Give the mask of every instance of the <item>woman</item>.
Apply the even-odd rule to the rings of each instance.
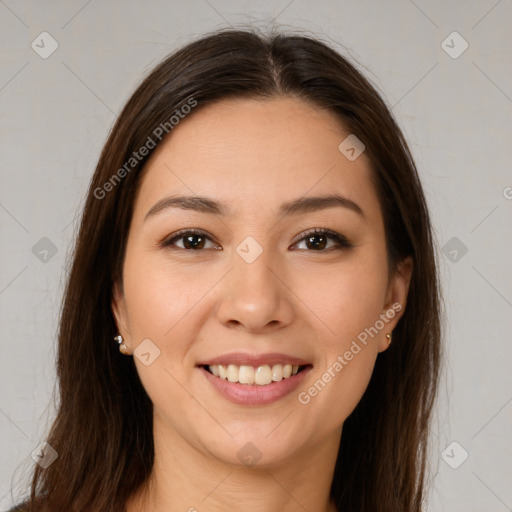
[[[61,312],[58,358],[60,408],[35,468],[28,511],[285,511],[416,512],[424,509],[428,430],[438,385],[441,347],[439,287],[431,224],[416,168],[402,133],[375,89],[347,60],[318,40],[292,35],[263,36],[251,31],[224,30],[204,37],[175,52],[153,70],[130,98],[107,140],[89,188]]]

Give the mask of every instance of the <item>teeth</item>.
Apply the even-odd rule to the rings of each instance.
[[[240,366],[238,373],[238,382],[245,384],[254,384],[255,380],[255,372],[253,367],[249,366]]]
[[[272,366],[272,380],[275,381],[281,381],[283,378],[283,365],[277,364]]]
[[[209,365],[208,368],[213,375],[223,379],[234,383],[264,385],[270,384],[274,381],[277,382],[289,377],[298,373],[299,366],[288,364],[276,364],[272,366],[264,365],[257,367],[242,365],[240,366],[231,364],[226,366],[220,365]]]
[[[239,370],[237,366],[233,365],[228,365],[227,370],[227,380],[231,382],[238,382],[238,376]]]

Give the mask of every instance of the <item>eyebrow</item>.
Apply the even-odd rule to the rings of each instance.
[[[206,197],[198,196],[170,196],[160,200],[152,206],[145,216],[145,220],[162,212],[171,208],[178,208],[187,210],[191,210],[202,213],[224,216],[231,216],[231,211],[228,206],[215,200]],[[353,211],[364,218],[365,216],[363,211],[357,203],[339,194],[330,194],[330,195],[310,197],[302,197],[282,204],[279,209],[279,214],[283,215],[292,214],[300,214],[335,207],[342,207]]]

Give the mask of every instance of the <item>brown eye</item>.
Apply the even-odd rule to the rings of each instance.
[[[305,238],[306,245],[308,248],[317,249],[324,249],[326,246],[328,242],[328,238],[326,235],[316,234],[315,235],[311,235]]]
[[[337,250],[341,249],[345,249],[353,247],[351,243],[342,235],[334,231],[317,228],[308,232],[303,237],[298,243],[305,242],[307,250],[318,252],[325,252],[331,249]],[[334,246],[327,247],[329,240],[334,240]]]
[[[177,233],[162,244],[165,247],[169,247],[191,251],[200,251],[209,247],[205,247],[207,242],[212,240],[203,232],[198,230],[184,230]],[[183,245],[176,245],[176,243],[181,241]],[[209,248],[216,248],[215,244]]]
[[[307,251],[320,252],[326,252],[330,250],[339,250],[353,247],[353,245],[342,235],[334,231],[317,228],[305,233],[301,239],[295,245],[305,242]],[[201,230],[191,229],[183,230],[173,235],[166,241],[162,243],[162,246],[181,250],[200,252],[207,249],[219,249],[207,234]],[[208,242],[213,245],[207,247]],[[334,244],[328,245],[331,240]],[[177,244],[181,241],[181,245]]]

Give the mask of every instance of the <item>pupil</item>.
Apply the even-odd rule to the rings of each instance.
[[[185,247],[195,249],[202,248],[204,245],[204,240],[201,235],[190,235],[185,237]],[[307,246],[317,249],[321,249],[325,248],[326,242],[326,237],[323,235],[314,235],[309,237],[308,237],[307,241],[309,245]],[[195,244],[194,239],[198,239]],[[320,241],[317,240],[320,239]]]
[[[326,237],[323,235],[314,235],[309,237],[308,238],[308,242],[312,244],[314,248],[318,248],[322,249],[325,248],[326,242]],[[319,243],[315,244],[313,241],[314,239],[318,239],[319,238],[323,240]]]

